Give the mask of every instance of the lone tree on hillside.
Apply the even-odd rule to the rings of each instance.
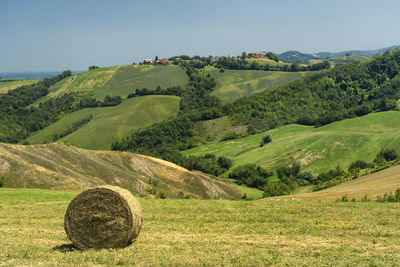
[[[271,136],[269,134],[265,136],[264,136],[260,145],[260,147],[262,147],[266,144],[270,143],[272,140]]]

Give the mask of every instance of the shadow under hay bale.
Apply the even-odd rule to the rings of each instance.
[[[57,251],[65,253],[70,252],[76,251],[77,250],[81,250],[74,245],[72,244],[61,244],[63,245],[59,245],[53,248],[54,251]]]
[[[127,190],[114,186],[102,186],[84,191],[74,198],[70,203],[65,215],[64,225],[67,236],[76,247],[83,249],[122,248],[130,245],[139,234],[143,220],[141,206],[134,196]]]

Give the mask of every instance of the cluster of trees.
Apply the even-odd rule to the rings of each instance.
[[[122,99],[121,96],[114,96],[106,95],[102,102],[90,96],[84,96],[80,98],[79,103],[79,108],[86,108],[101,107],[116,106],[122,103]]]
[[[232,140],[237,139],[244,137],[246,137],[248,134],[245,132],[240,132],[232,131],[234,132],[230,132],[224,135],[221,140],[222,141]]]
[[[87,124],[92,120],[93,116],[91,114],[90,116],[74,123],[69,127],[67,129],[60,133],[56,134],[53,135],[53,141],[56,141],[74,132],[83,126]]]
[[[164,90],[160,87],[162,86],[156,86],[158,87],[154,90],[150,90],[146,88],[139,89],[137,88],[134,93],[132,93],[128,94],[127,98],[130,98],[138,96],[155,95],[167,95],[182,96],[184,91],[182,87],[180,86],[173,86],[168,88]]]
[[[307,185],[316,179],[310,172],[301,172],[299,163],[294,162],[289,166],[276,168],[274,173],[254,164],[240,165],[233,169],[229,176],[230,178],[235,179],[237,184],[244,184],[250,187],[254,187],[264,191],[264,197],[289,194],[299,185]]]
[[[316,71],[325,69],[329,69],[331,65],[328,61],[324,61],[320,63],[315,64],[306,66],[303,66],[297,63],[278,65],[280,64],[261,64],[253,60],[251,63],[243,58],[237,59],[236,58],[220,57],[215,66],[218,68],[222,69],[245,70],[253,70],[276,71],[293,72]]]
[[[183,157],[176,163],[190,170],[196,170],[200,171],[217,176],[222,174],[228,170],[232,165],[232,161],[228,158],[222,156],[217,158],[214,154],[207,154],[203,156],[193,156]]]
[[[221,107],[221,101],[216,97],[211,95],[211,92],[215,89],[216,83],[215,79],[211,75],[210,73],[199,72],[197,69],[190,64],[184,62],[180,65],[185,69],[188,76],[189,80],[187,87],[181,96],[180,109],[180,114],[187,114],[187,112],[201,112],[211,108]]]
[[[268,182],[268,178],[273,177],[273,173],[268,171],[261,167],[254,164],[247,164],[245,165],[241,165],[233,169],[231,173],[229,174],[229,178],[235,179],[237,184],[241,185],[242,184],[246,185],[246,186],[258,188],[262,189]]]
[[[88,70],[96,69],[100,67],[98,66],[92,65],[94,66],[89,66]]]
[[[270,52],[267,52],[266,55],[266,57],[277,62],[279,62],[279,60],[278,55],[277,57],[274,53]]]

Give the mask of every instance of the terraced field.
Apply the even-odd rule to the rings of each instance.
[[[370,114],[366,116],[341,121],[317,128],[299,125],[289,125],[267,132],[239,139],[225,141],[214,144],[200,146],[183,152],[186,155],[201,155],[212,153],[218,156],[225,156],[231,158],[235,166],[248,163],[254,163],[270,169],[280,165],[289,165],[292,159],[301,163],[304,170],[310,170],[315,174],[335,168],[338,163],[343,168],[348,168],[353,161],[362,160],[369,162],[373,160],[381,148],[394,148],[400,153],[400,111],[389,111]],[[267,134],[271,134],[272,142],[260,148],[261,139]]]
[[[212,75],[216,78],[217,85],[213,95],[221,99],[225,104],[244,96],[249,96],[255,93],[278,87],[305,76],[306,72],[289,72],[267,71],[237,70],[226,70],[222,73],[217,70],[213,70]]]
[[[0,79],[0,93],[6,93],[9,91],[17,88],[24,85],[29,85],[37,82],[40,80],[22,80],[4,81],[8,79]]]
[[[74,124],[92,115],[93,119],[88,123],[69,135],[66,136],[60,140],[82,148],[108,150],[113,142],[122,138],[140,129],[142,129],[155,123],[175,117],[178,111],[180,98],[173,96],[146,96],[127,99],[122,104],[112,107],[87,108],[67,115],[46,128],[30,136],[27,140],[30,144],[35,144],[52,142],[54,134],[59,134],[63,132]]]

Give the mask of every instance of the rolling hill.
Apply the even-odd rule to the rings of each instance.
[[[298,51],[287,51],[283,53],[277,55],[280,61],[281,60],[286,62],[290,62],[299,61],[301,62],[319,58],[318,56],[311,54],[302,53]]]
[[[103,184],[109,184],[121,186],[141,196],[156,196],[163,192],[166,196],[174,198],[186,196],[192,198],[220,198],[237,199],[242,196],[242,191],[223,179],[189,171],[174,164],[155,158],[124,152],[90,151],[58,144],[24,146],[0,143],[0,173],[4,180],[4,187],[64,189],[77,190]]]
[[[12,90],[24,85],[29,85],[37,82],[40,80],[14,80],[4,79],[0,79],[0,93],[6,93],[10,90]]]
[[[179,104],[180,98],[175,96],[145,96],[143,97],[136,97],[125,100],[122,104],[112,107],[106,107],[88,108],[66,115],[51,125],[31,135],[26,141],[32,144],[48,143],[53,141],[53,136],[64,132],[74,124],[87,118],[93,116],[92,120],[75,131],[60,140],[81,148],[92,149],[100,149],[107,150],[111,148],[111,143],[130,134],[135,131],[142,129],[155,123],[175,117],[179,109]]]
[[[211,75],[216,79],[217,85],[215,90],[212,94],[222,100],[222,102],[227,103],[231,102],[241,97],[247,96],[269,89],[275,88],[305,76],[306,72],[288,72],[253,70],[226,70],[222,73],[217,70],[213,70]]]
[[[308,170],[316,174],[333,169],[338,163],[343,168],[347,169],[354,160],[363,160],[369,162],[373,160],[381,148],[394,148],[400,153],[400,112],[396,111],[387,112],[373,113],[366,116],[340,121],[316,128],[310,126],[294,125],[287,125],[271,131],[238,139],[225,141],[214,144],[200,146],[181,153],[187,155],[204,155],[210,153],[231,158],[234,166],[250,163],[258,164],[269,169],[282,165],[287,166],[293,160],[300,162],[304,170]],[[272,142],[260,148],[261,139],[267,134],[271,134]]]
[[[164,89],[173,86],[183,86],[187,84],[188,79],[184,71],[179,67],[174,65],[164,66],[134,65],[125,65],[123,66],[116,66],[99,68],[77,74],[62,80],[49,88],[49,94],[39,100],[35,104],[45,101],[53,97],[59,96],[65,93],[77,93],[82,95],[87,94],[93,95],[97,99],[102,100],[106,95],[126,97],[130,93],[134,92],[136,88],[140,88],[156,89],[159,85]]]
[[[139,65],[128,65],[126,66],[121,66],[105,85],[97,90],[94,95],[98,99],[103,99],[107,94],[112,96],[117,95],[124,97],[138,89],[146,88],[150,90],[153,90],[160,86],[164,89],[174,86],[180,86],[184,87],[188,83],[188,78],[183,69],[178,66],[173,65],[163,66]]]
[[[300,61],[302,62],[315,59],[319,59],[336,58],[336,57],[340,58],[348,54],[352,54],[368,58],[368,57],[372,57],[378,54],[382,54],[388,50],[398,49],[400,46],[392,46],[374,50],[353,50],[337,52],[320,52],[312,54],[303,53],[296,51],[287,51],[283,53],[277,55],[279,59],[287,62]],[[346,63],[345,61],[341,63]]]
[[[354,198],[355,200],[359,201],[366,197],[370,200],[376,200],[376,198],[395,191],[400,188],[400,165],[398,165],[381,171],[364,176],[358,178],[317,192],[301,193],[267,199],[286,199],[306,201],[334,201],[345,196],[350,200]]]
[[[308,60],[308,64],[312,65],[313,64],[320,63],[326,60],[332,64],[330,65],[343,64],[357,62],[363,62],[367,61],[371,59],[372,58],[367,56],[361,55],[352,54],[350,55],[344,55],[333,57],[326,59],[316,59]]]

